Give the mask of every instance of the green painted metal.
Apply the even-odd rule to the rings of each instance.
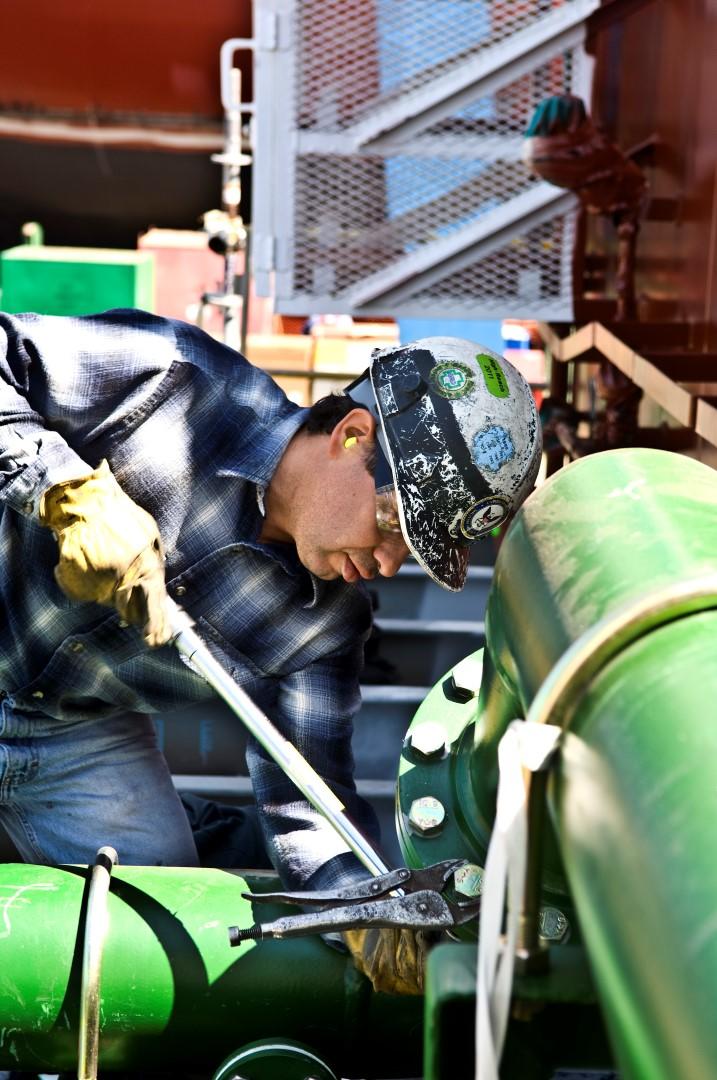
[[[415,715],[402,751],[399,772],[396,824],[402,850],[408,865],[422,866],[451,857],[484,858],[493,818],[484,814],[475,796],[471,775],[471,765],[474,743],[474,730],[478,704],[477,699],[459,700],[449,672],[429,693]],[[432,797],[440,801],[447,811],[441,829],[425,835],[410,822],[411,808],[416,800]],[[446,750],[438,755],[427,757],[416,751],[413,743],[426,727],[438,725],[442,729]],[[477,669],[482,669],[484,654],[482,648],[471,657]]]
[[[540,976],[516,976],[514,988],[514,1000],[506,1048],[500,1071],[501,1080],[546,1080],[553,1077],[558,1069],[570,1068],[576,1080],[588,1069],[601,1069],[600,1074],[590,1073],[595,1079],[610,1074],[614,1058],[598,1008],[596,991],[584,953],[580,947],[551,947],[549,970]],[[476,979],[476,948],[470,945],[441,944],[433,950],[427,976],[425,1011],[425,1048],[423,1080],[473,1080],[475,1073],[474,1027]]]
[[[452,671],[432,688],[413,719],[401,754],[396,806],[396,827],[403,855],[408,865],[421,866],[447,858],[464,857],[475,866],[475,876],[481,875],[491,834],[497,784],[497,744],[508,723],[523,714],[522,707],[495,674],[489,652],[481,649],[470,657],[475,669],[482,672],[481,693],[467,701],[458,701]],[[574,907],[551,830],[545,840],[549,869],[544,872],[541,920],[541,934],[546,941],[561,939],[577,941],[579,933]],[[424,835],[412,824],[410,813],[415,800],[428,797],[437,798],[446,810],[441,830]],[[426,758],[412,748],[414,736],[426,727],[441,726],[447,749],[441,756]],[[464,940],[477,938],[477,923],[456,929],[455,936]],[[461,891],[449,895],[460,902]]]
[[[494,584],[485,616],[497,672],[525,710],[553,665],[579,635],[611,611],[667,585],[713,573],[717,567],[717,472],[691,459],[658,450],[632,449],[605,453],[582,459],[554,476],[527,501],[506,536],[496,564]]]
[[[596,678],[582,704],[566,740],[552,789],[552,804],[565,864],[624,1076],[641,1080],[701,1080],[714,1075],[717,1058],[717,1029],[714,1022],[714,1003],[717,996],[717,863],[714,852],[717,813],[717,612],[711,611],[669,623],[627,649]]]
[[[154,310],[154,258],[151,252],[106,249],[57,247],[32,243],[5,250],[0,255],[0,269],[2,277],[2,309],[9,312],[31,311],[56,315],[83,315],[120,307],[133,307]]]
[[[714,907],[717,885],[714,838],[717,821],[717,610],[659,617],[635,642],[619,642],[615,654],[573,703],[570,726],[548,787],[551,818],[544,854],[543,899],[578,920],[571,940],[585,940],[623,1080],[705,1080],[715,1074],[717,1031],[712,1016],[717,990],[717,937]],[[452,752],[439,759],[417,758],[408,739],[402,758],[397,821],[406,859],[417,864],[461,854],[483,864],[496,799],[496,747],[510,720],[525,716],[543,683],[570,647],[600,621],[665,590],[717,574],[717,473],[694,460],[655,450],[631,449],[590,456],[561,471],[527,501],[502,542],[487,611],[487,638],[480,695],[465,703],[452,702],[450,678],[435,687],[413,722],[443,725]],[[419,794],[439,797],[446,811],[441,833],[421,836],[409,821],[410,802]]]
[[[296,1039],[308,1046],[341,1076],[359,1068],[362,1076],[417,1076],[420,1070],[421,1000],[375,994],[347,957],[315,937],[228,946],[228,925],[252,925],[259,916],[241,892],[275,890],[279,884],[272,874],[245,875],[220,870],[155,867],[117,867],[112,876],[108,907],[109,925],[102,967],[99,1070],[157,1067],[211,1075],[228,1054],[256,1039]],[[0,865],[0,1067],[45,1072],[73,1071],[77,1061],[82,929],[88,871],[82,867],[55,868],[15,864]],[[275,905],[262,905],[261,919],[272,919],[288,911]]]

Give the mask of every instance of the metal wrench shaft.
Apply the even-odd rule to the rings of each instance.
[[[310,802],[331,825],[369,872],[375,876],[387,873],[389,869],[379,855],[346,815],[344,806],[324,781],[289,741],[284,738],[267,717],[213,656],[206,645],[193,629],[193,622],[188,614],[168,597],[168,615],[174,635],[173,642],[179,651],[204,678],[242,721],[248,730]]]

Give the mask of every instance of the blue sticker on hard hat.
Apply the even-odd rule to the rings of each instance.
[[[509,432],[503,427],[496,425],[492,425],[481,430],[474,436],[472,452],[473,459],[478,466],[492,472],[498,471],[504,464],[515,456],[515,448]]]
[[[507,517],[509,510],[508,502],[498,496],[489,496],[476,503],[465,512],[460,523],[460,531],[467,540],[474,540],[486,535],[498,526]]]
[[[473,371],[466,365],[459,362],[452,361],[439,363],[432,368],[430,376],[433,387],[440,396],[450,399],[460,398],[468,394],[472,391],[474,384]]]

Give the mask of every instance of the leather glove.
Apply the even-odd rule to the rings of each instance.
[[[55,484],[43,494],[40,506],[40,522],[54,531],[59,545],[59,562],[55,569],[55,578],[65,594],[73,600],[94,602],[114,606],[125,621],[142,627],[145,642],[150,646],[162,645],[172,637],[165,609],[167,597],[164,578],[164,558],[160,535],[154,518],[125,494],[113,476],[107,462],[103,461],[89,476]]]
[[[352,954],[356,968],[369,978],[375,990],[386,993],[419,995],[423,992],[423,985],[426,945],[423,933],[406,928],[344,930],[342,937]]]

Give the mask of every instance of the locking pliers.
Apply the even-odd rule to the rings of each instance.
[[[248,928],[228,927],[230,945],[235,946],[246,940],[262,940],[266,938],[283,938],[351,929],[375,927],[407,927],[424,930],[448,930],[476,918],[480,908],[480,897],[457,903],[442,896],[454,871],[467,863],[466,859],[451,859],[420,869],[403,868],[333,891],[276,892],[270,893],[242,893],[244,898],[260,903],[284,903],[315,907],[317,911],[280,918],[268,923],[258,923]]]

